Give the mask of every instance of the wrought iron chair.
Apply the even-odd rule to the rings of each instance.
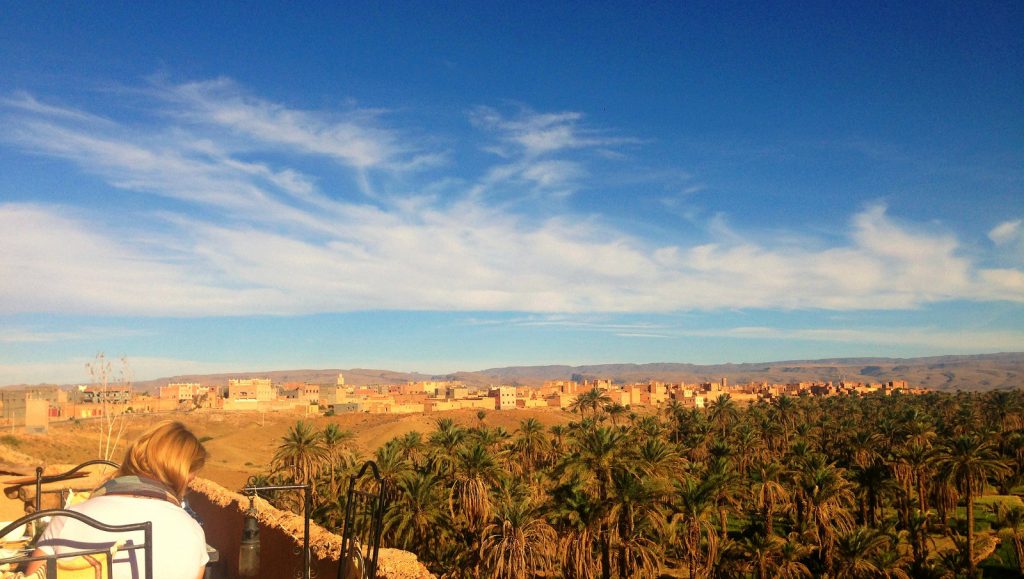
[[[339,557],[338,579],[372,579],[376,577],[377,560],[382,530],[386,493],[384,482],[375,463],[368,460],[356,475],[351,476],[348,489],[341,551]],[[365,476],[368,470],[372,471],[369,477]]]
[[[78,473],[87,467],[100,464],[110,466],[116,469],[121,467],[119,464],[108,460],[98,459],[82,463],[71,469],[63,473],[43,476],[43,466],[36,467],[35,493],[35,511],[41,510],[42,490],[42,484],[56,482],[78,478],[85,475]]]
[[[74,550],[57,554],[33,556],[31,551],[25,554],[0,559],[0,566],[7,565],[12,569],[19,565],[36,561],[45,561],[45,579],[62,579],[66,577],[93,577],[97,579],[113,579],[113,551],[109,545],[98,548]],[[144,538],[141,544],[126,541],[117,547],[118,552],[142,550],[144,555],[144,578],[153,579],[152,525],[150,521],[125,525],[108,525],[75,511],[55,509],[32,512],[0,529],[1,537],[21,526],[44,518],[65,517],[75,519],[86,525],[105,532],[116,534],[141,532]],[[93,572],[84,575],[75,567],[82,567]]]

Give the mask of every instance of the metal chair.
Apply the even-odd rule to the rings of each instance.
[[[385,504],[385,484],[374,461],[367,461],[357,474],[350,477],[347,499],[341,549],[339,557],[338,579],[372,579],[376,577],[377,560],[381,537]],[[369,469],[372,475],[363,479]],[[364,480],[362,490],[359,485],[360,479]]]
[[[35,561],[45,561],[45,579],[62,579],[66,577],[81,577],[81,574],[71,575],[76,572],[75,565],[61,564],[77,559],[76,563],[84,563],[94,571],[91,575],[97,579],[113,579],[113,551],[109,545],[91,549],[80,549],[58,554],[34,556],[29,552],[18,556],[0,559],[0,565],[9,565],[13,567]],[[144,556],[145,579],[153,579],[152,525],[150,521],[125,525],[108,525],[78,512],[60,509],[50,509],[29,514],[9,524],[0,530],[1,537],[21,526],[44,518],[65,517],[77,520],[95,529],[114,534],[143,532],[143,544],[125,542],[115,550],[132,552],[142,549]]]
[[[86,467],[100,464],[110,466],[116,469],[120,468],[119,464],[108,460],[98,459],[94,459],[83,463],[63,473],[43,476],[43,466],[36,467],[35,493],[35,511],[41,511],[42,484],[46,483],[56,482],[82,477],[77,473]]]

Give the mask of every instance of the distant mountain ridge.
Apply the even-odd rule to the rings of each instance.
[[[699,365],[684,363],[612,364],[576,366],[548,366],[497,368],[456,375],[466,380],[483,378],[487,381],[521,383],[527,385],[537,381],[566,379],[574,373],[590,378],[610,378],[618,382],[640,382],[648,380],[692,383],[725,379],[734,384],[762,381],[781,383],[820,380],[866,382],[905,380],[912,385],[942,390],[982,390],[1024,387],[1024,352],[975,355],[958,355],[912,358],[839,358],[731,364]]]
[[[620,383],[642,382],[650,380],[693,383],[726,379],[733,384],[761,381],[784,383],[807,381],[830,381],[878,382],[905,380],[912,385],[942,390],[982,390],[1024,387],[1024,352],[974,355],[956,355],[914,358],[843,358],[707,365],[677,363],[517,366],[435,375],[376,369],[303,369],[262,372],[240,372],[200,375],[183,375],[135,382],[136,390],[152,392],[171,382],[200,382],[205,384],[226,386],[230,378],[269,377],[276,383],[295,382],[336,383],[338,373],[342,374],[347,384],[360,385],[429,380],[462,380],[468,385],[480,387],[501,384],[537,386],[548,380],[569,380],[574,374],[590,378],[607,378]]]

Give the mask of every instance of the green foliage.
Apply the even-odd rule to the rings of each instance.
[[[701,411],[670,402],[658,412],[615,405],[603,391],[584,392],[572,407],[574,421],[547,429],[536,419],[525,419],[513,433],[487,425],[486,415],[466,425],[442,417],[430,433],[411,432],[382,445],[373,456],[384,478],[390,506],[385,516],[383,545],[413,550],[440,577],[562,577],[566,579],[654,578],[661,576],[768,578],[968,576],[979,568],[988,576],[1017,576],[1019,559],[1024,558],[1024,510],[1018,497],[1005,495],[1024,480],[1024,396],[1019,392],[882,397],[788,398],[746,406],[723,394]],[[314,518],[339,532],[348,478],[361,463],[346,446],[352,435],[332,424],[320,432],[300,421],[282,441],[269,477],[281,481],[309,480],[318,488]]]

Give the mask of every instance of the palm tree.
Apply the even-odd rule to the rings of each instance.
[[[591,389],[591,390],[578,395],[575,401],[570,405],[569,410],[574,413],[579,413],[581,417],[585,417],[585,410],[590,409],[593,417],[596,417],[598,409],[602,408],[611,403],[611,398],[604,392],[596,388]]]
[[[873,562],[877,570],[874,576],[880,579],[910,579],[910,575],[904,568],[907,558],[890,542],[889,547],[876,553],[873,558]]]
[[[890,475],[890,469],[879,461],[865,466],[854,467],[852,474],[852,480],[857,485],[861,514],[861,523],[873,528],[878,527],[877,513],[881,508],[883,494],[893,492],[893,482]]]
[[[627,408],[618,403],[609,403],[603,408],[611,420],[613,426],[618,426],[618,420],[625,416],[629,412]]]
[[[1013,545],[1017,561],[1017,566],[1021,576],[1024,576],[1024,508],[1018,506],[1013,508],[1006,513],[1005,520],[1007,525],[1006,530],[1010,536],[1011,541]]]
[[[399,439],[392,439],[376,450],[374,456],[374,460],[378,468],[385,494],[389,501],[394,499],[399,491],[398,482],[405,476],[412,471],[412,466],[405,458]]]
[[[328,459],[330,463],[329,470],[329,484],[330,494],[332,497],[336,496],[338,491],[337,480],[337,471],[344,455],[348,453],[347,443],[354,438],[354,432],[347,430],[343,430],[335,423],[329,423],[321,433],[322,442],[327,454]]]
[[[782,425],[783,433],[783,448],[788,446],[791,433],[795,424],[799,423],[799,417],[800,411],[796,400],[788,396],[782,396],[774,399],[773,406],[777,423]]]
[[[632,424],[635,434],[642,438],[653,439],[661,437],[664,427],[657,417],[651,415],[637,417]]]
[[[849,455],[849,462],[853,465],[863,468],[876,462],[881,457],[880,450],[885,447],[883,436],[877,432],[871,432],[864,430],[856,430],[847,439],[843,445]]]
[[[312,484],[315,479],[329,459],[328,451],[323,444],[322,438],[312,425],[301,420],[288,430],[272,459],[272,469],[276,472],[284,471],[288,473],[296,484]]]
[[[690,577],[696,578],[708,575],[711,570],[711,563],[715,560],[718,547],[718,536],[711,521],[717,508],[714,485],[705,480],[700,480],[695,477],[687,476],[680,481],[676,481],[674,513],[671,520],[672,526],[684,556]]]
[[[719,514],[720,530],[720,536],[723,543],[728,539],[728,514],[730,510],[738,506],[741,489],[740,485],[741,481],[730,459],[726,457],[718,457],[708,467],[706,475],[708,481],[713,485],[715,498]]]
[[[934,540],[930,537],[928,531],[931,524],[931,514],[916,509],[908,519],[905,530],[901,532],[911,546],[912,570],[919,574],[927,565],[930,551],[929,544],[933,544]]]
[[[560,453],[563,445],[563,440],[567,432],[566,427],[559,424],[549,426],[549,431],[554,438],[551,442],[552,446],[552,450],[556,453]]]
[[[932,447],[915,442],[897,451],[895,459],[894,470],[898,478],[903,479],[908,487],[912,483],[916,491],[919,510],[928,511],[927,492],[932,473],[936,452]]]
[[[502,475],[493,455],[481,444],[474,444],[468,447],[460,449],[456,455],[454,464],[453,481],[449,497],[449,507],[453,517],[459,516],[467,523],[469,530],[479,530],[490,520],[492,509],[491,488],[497,485]]]
[[[811,571],[803,561],[809,554],[811,549],[803,545],[801,540],[795,535],[791,535],[788,540],[779,546],[779,561],[770,569],[772,577],[780,579],[810,579],[812,575]]]
[[[730,394],[720,394],[714,401],[710,402],[707,409],[710,420],[721,429],[721,435],[722,439],[726,439],[726,430],[728,426],[738,421],[739,415],[739,411]]]
[[[560,532],[558,545],[562,575],[568,579],[595,579],[601,564],[595,556],[595,547],[604,510],[583,488],[582,482],[577,478],[573,478],[552,491],[553,502],[551,515]]]
[[[829,464],[815,467],[811,471],[800,474],[801,494],[807,503],[809,519],[813,526],[813,533],[817,542],[819,551],[827,569],[832,570],[832,549],[837,536],[849,532],[854,526],[853,518],[848,510],[854,501],[850,483],[844,478],[842,470]]]
[[[446,499],[439,480],[434,473],[411,473],[398,480],[398,498],[390,504],[384,515],[384,528],[391,544],[404,549],[416,548],[421,557],[430,560],[435,560],[439,546],[449,536],[451,524],[446,511]]]
[[[619,430],[603,427],[596,427],[577,432],[575,439],[575,452],[566,459],[565,468],[590,479],[596,488],[599,505],[606,505],[608,501],[613,469],[617,467],[626,443],[626,435]],[[606,522],[602,522],[600,532],[602,563],[602,578],[607,579],[611,576],[611,561],[609,535]]]
[[[937,435],[934,424],[934,420],[931,416],[917,408],[909,408],[904,412],[900,418],[900,424],[902,429],[902,433],[905,438],[904,442],[908,445],[918,445],[930,448],[933,446],[932,442]]]
[[[422,434],[417,431],[409,431],[398,439],[398,446],[404,459],[412,464],[414,468],[418,466],[424,450],[424,444]]]
[[[731,539],[719,543],[715,559],[712,564],[709,576],[714,579],[732,579],[747,578],[751,573],[753,566],[742,544]]]
[[[450,471],[453,465],[456,452],[466,438],[466,430],[456,425],[452,419],[444,418],[436,421],[436,429],[429,437],[430,458],[435,469],[439,472],[446,473]]]
[[[481,549],[483,565],[491,577],[498,579],[515,579],[535,576],[539,572],[545,572],[550,568],[557,536],[554,530],[539,514],[538,510],[526,500],[516,500],[507,496],[499,505],[491,523],[484,528]]]
[[[661,438],[648,438],[639,445],[637,452],[637,466],[646,475],[652,477],[668,477],[677,472],[683,466],[683,460],[675,449]]]
[[[1007,464],[1011,467],[1011,471],[1005,476],[1001,476],[996,480],[999,494],[1010,494],[1013,488],[1024,482],[1024,431],[1018,430],[1002,435],[999,448],[1000,453],[1007,459]]]
[[[783,541],[778,537],[770,534],[752,533],[743,538],[740,544],[743,554],[753,565],[756,570],[757,579],[768,579],[774,576],[770,571],[771,566],[778,560]]]
[[[613,544],[618,553],[618,577],[655,578],[659,572],[662,553],[658,540],[666,523],[660,507],[662,497],[667,493],[659,479],[649,479],[625,469],[618,469],[613,472],[613,494],[607,515],[613,537]]]
[[[860,527],[840,537],[836,543],[836,555],[837,561],[835,578],[840,579],[852,579],[876,576],[879,570],[874,558],[888,547],[889,541],[887,536],[870,529]]]
[[[1005,473],[1010,469],[997,455],[991,443],[973,435],[959,435],[950,440],[940,451],[936,459],[936,467],[943,479],[955,485],[962,494],[966,505],[966,560],[970,576],[974,577],[976,568],[975,558],[974,497],[983,495],[988,479]]]
[[[485,426],[480,426],[482,427],[470,429],[470,435],[480,444],[492,452],[496,451],[501,444],[510,437],[509,433],[499,426],[493,428],[489,428]]]
[[[733,441],[736,452],[737,470],[742,477],[747,477],[749,466],[756,460],[766,457],[765,444],[760,433],[747,422],[743,422],[737,427]]]
[[[1001,435],[1009,431],[1020,429],[1022,425],[1020,413],[1020,402],[1019,395],[1014,390],[994,390],[985,395],[984,405],[986,414],[992,418],[997,432]]]
[[[672,427],[672,431],[669,437],[672,442],[679,442],[679,429],[675,427],[681,423],[686,412],[686,409],[679,400],[672,398],[663,406],[662,411],[666,419]]]
[[[773,534],[773,523],[774,515],[779,507],[787,504],[790,499],[790,493],[783,481],[785,472],[781,464],[775,461],[757,464],[751,469],[750,484],[750,494],[754,507],[760,512],[763,519],[765,531],[769,535]]]
[[[551,451],[551,444],[544,431],[544,426],[535,418],[529,418],[520,422],[519,433],[514,442],[514,448],[521,459],[524,472],[530,473],[537,467],[545,462]]]

